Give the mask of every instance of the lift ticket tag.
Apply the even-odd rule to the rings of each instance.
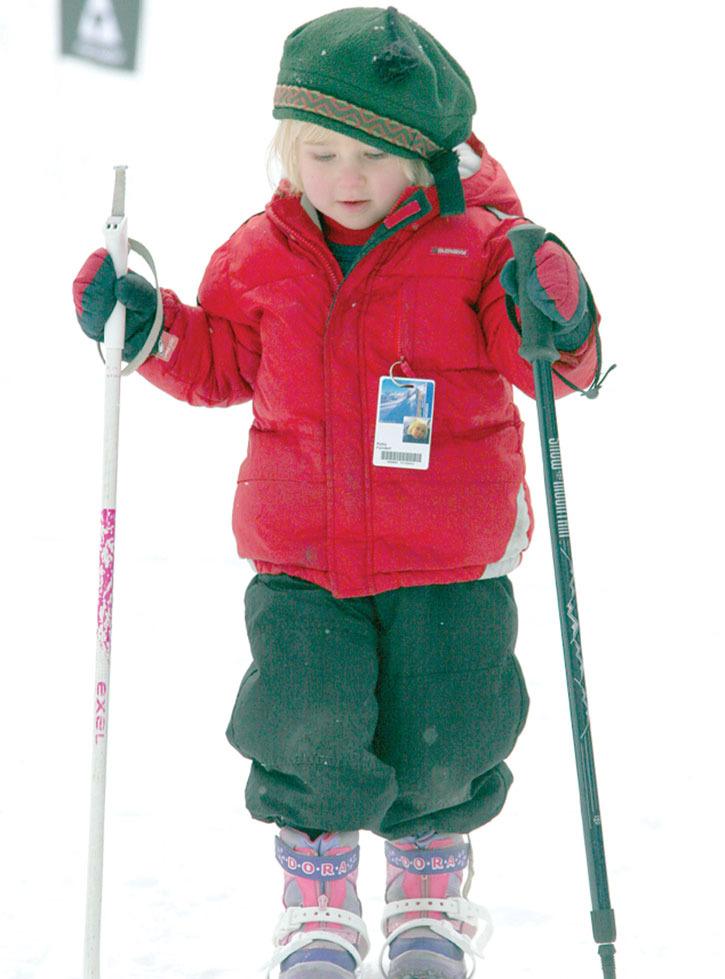
[[[380,378],[378,397],[373,460],[373,464],[378,466],[428,470],[429,463],[434,401],[435,381],[405,377],[398,379],[387,375]]]

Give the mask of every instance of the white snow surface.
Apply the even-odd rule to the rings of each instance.
[[[478,95],[474,130],[506,167],[531,217],[565,239],[585,271],[600,305],[606,363],[619,363],[595,403],[573,396],[560,403],[559,417],[593,732],[621,978],[664,979],[722,975],[722,831],[723,659],[722,572],[723,161],[715,8],[706,3],[522,1],[477,5],[410,1],[404,10],[437,35],[468,70]],[[102,244],[101,228],[111,206],[114,163],[128,163],[129,233],[152,249],[162,282],[190,303],[212,250],[270,197],[264,154],[275,127],[269,107],[284,35],[336,4],[145,1],[138,72],[130,76],[59,56],[57,6],[52,0],[25,0],[0,9],[2,289],[0,416],[2,428],[0,646],[0,978],[77,979],[81,975],[90,761],[104,371],[96,351],[76,326],[71,281],[88,253]],[[102,956],[104,979],[248,979],[267,959],[282,892],[271,827],[251,821],[242,804],[248,764],[227,745],[223,732],[248,658],[241,599],[252,571],[237,558],[230,530],[231,501],[252,413],[248,405],[225,411],[193,410],[133,376],[123,382]],[[532,699],[529,723],[510,762],[516,779],[502,815],[473,834],[477,873],[471,897],[490,908],[497,928],[478,972],[482,979],[579,979],[601,975],[589,924],[589,899],[533,402],[520,395],[538,530],[522,566],[513,576],[521,614],[519,653]],[[384,877],[382,841],[364,833],[360,891],[377,949]],[[372,955],[364,977],[378,977]]]

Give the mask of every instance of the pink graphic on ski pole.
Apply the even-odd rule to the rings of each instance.
[[[99,563],[99,585],[97,619],[97,639],[106,656],[110,656],[113,588],[114,556],[116,512],[115,508],[102,509],[101,518],[101,537]]]

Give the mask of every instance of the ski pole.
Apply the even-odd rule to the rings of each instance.
[[[553,556],[564,658],[592,907],[591,917],[594,940],[597,944],[605,979],[614,979],[616,926],[610,901],[587,698],[568,520],[552,379],[552,365],[561,355],[554,345],[550,323],[529,298],[526,280],[534,254],[544,240],[545,229],[533,224],[515,226],[508,233],[517,263],[518,291],[522,338],[519,354],[532,364],[542,453],[552,551]]]
[[[107,756],[110,683],[110,672],[118,453],[121,378],[135,370],[148,356],[157,341],[163,322],[163,304],[154,262],[144,245],[128,237],[125,209],[125,166],[116,166],[112,211],[104,227],[105,246],[112,258],[117,277],[127,273],[129,249],[143,257],[152,270],[156,285],[157,304],[156,315],[148,337],[135,358],[122,369],[122,354],[125,338],[125,307],[118,301],[104,327],[105,383],[101,518],[94,696],[90,818],[89,829],[84,958],[84,979],[100,979],[100,942]]]
[[[100,943],[108,725],[116,504],[121,367],[125,333],[125,307],[118,301],[105,327],[104,339],[106,368],[105,385],[100,549],[94,698],[92,764],[84,961],[84,979],[100,979]],[[116,166],[112,211],[105,225],[105,245],[112,257],[117,277],[126,274],[128,261],[128,236],[125,212],[125,166]]]

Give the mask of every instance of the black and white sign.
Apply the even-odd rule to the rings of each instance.
[[[62,53],[116,69],[132,71],[135,67],[141,0],[62,0]]]

